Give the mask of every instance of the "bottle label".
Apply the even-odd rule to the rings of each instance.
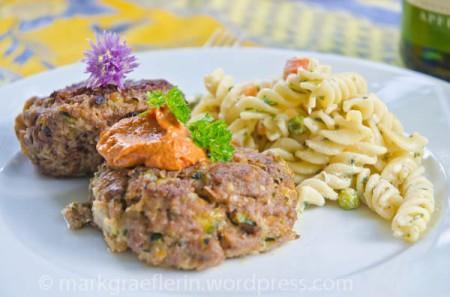
[[[403,38],[410,41],[414,44],[428,48],[439,50],[445,52],[450,53],[450,1],[446,0],[405,0],[403,10]]]
[[[445,14],[450,16],[450,1],[444,0],[405,0],[408,2],[412,5],[413,5],[424,10],[425,10],[436,13]]]

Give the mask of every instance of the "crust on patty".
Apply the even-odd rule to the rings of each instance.
[[[86,88],[83,82],[54,92],[49,96],[43,98],[31,97],[24,105],[22,113],[16,117],[15,130],[22,150],[38,168],[42,173],[52,176],[80,176],[91,175],[101,163],[102,159],[95,149],[100,131],[110,126],[119,120],[146,110],[146,92],[154,90],[167,90],[171,86],[166,80],[143,80],[139,81],[127,81],[123,90],[119,91],[113,85],[96,89]]]
[[[216,163],[204,162],[177,172],[139,167],[129,170],[112,169],[103,164],[90,182],[93,221],[102,231],[106,241],[111,250],[120,252],[129,249],[136,253],[139,259],[151,265],[187,269],[202,269],[219,264],[226,258],[237,257],[267,251],[298,237],[292,228],[297,218],[296,207],[298,200],[291,171],[285,162],[272,156],[245,149],[238,149],[230,163]]]

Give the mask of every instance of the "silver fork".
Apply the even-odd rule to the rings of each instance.
[[[220,28],[215,31],[214,32],[205,43],[203,46],[206,47],[236,47],[240,46],[240,40],[227,30],[223,29]]]

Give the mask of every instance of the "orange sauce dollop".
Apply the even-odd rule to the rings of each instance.
[[[103,156],[110,167],[117,168],[127,168],[139,165],[144,165],[148,167],[170,170],[180,170],[207,158],[204,151],[193,143],[185,126],[176,120],[176,118],[165,108],[151,110],[145,117],[133,117],[123,119],[101,133],[100,138],[97,144],[97,151]]]

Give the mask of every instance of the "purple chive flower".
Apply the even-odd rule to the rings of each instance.
[[[90,41],[91,49],[84,52],[85,58],[82,60],[87,64],[86,73],[91,73],[87,81],[87,87],[94,88],[110,85],[115,85],[120,89],[122,89],[124,85],[124,79],[128,73],[138,66],[136,59],[131,53],[131,48],[127,46],[126,41],[121,41],[119,36],[117,33],[104,31],[104,32],[96,35],[97,43]]]

